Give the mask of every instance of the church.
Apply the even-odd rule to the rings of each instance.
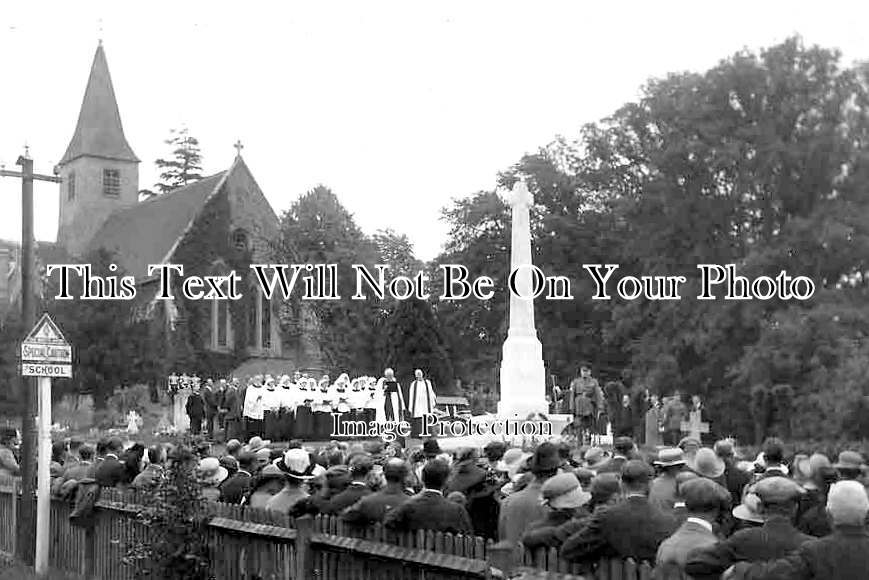
[[[279,220],[241,155],[241,147],[230,168],[164,194],[139,201],[139,159],[126,139],[103,45],[96,48],[74,134],[54,173],[61,178],[57,243],[37,243],[37,270],[44,277],[46,263],[81,263],[101,250],[108,252],[121,271],[136,278],[137,286],[135,316],[149,321],[166,333],[167,345],[182,334],[202,367],[188,372],[246,375],[265,372],[290,373],[295,370],[319,372],[322,362],[315,338],[316,318],[303,304],[286,304],[278,297],[270,301],[258,291],[249,264],[274,262],[272,249],[279,236]],[[173,288],[175,300],[156,300],[156,277],[148,277],[148,264],[182,264],[185,276],[224,275],[235,269],[247,282],[240,301],[189,301]],[[8,306],[16,302],[20,281],[17,244],[0,243],[0,300]],[[187,369],[169,368],[179,372]]]

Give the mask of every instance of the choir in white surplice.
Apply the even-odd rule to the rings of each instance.
[[[414,436],[418,435],[425,415],[433,412],[435,405],[435,394],[430,380],[424,378],[421,370],[416,371],[416,378],[405,389],[397,380],[392,369],[386,369],[381,379],[365,376],[352,379],[344,372],[333,382],[327,374],[317,380],[297,372],[292,376],[257,375],[249,379],[245,388],[239,385],[237,414],[241,419],[241,430],[248,438],[257,435],[266,439],[285,441],[291,439],[324,440],[332,438],[333,423],[332,412],[342,413],[342,421],[378,422],[407,420],[412,422]],[[231,417],[234,410],[228,409]]]

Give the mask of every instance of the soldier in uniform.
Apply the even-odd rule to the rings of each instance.
[[[591,376],[591,369],[589,364],[583,364],[580,368],[580,375],[571,382],[569,397],[570,409],[574,417],[574,424],[580,435],[583,442],[598,431],[596,424],[603,410],[605,400],[603,392],[597,380]]]

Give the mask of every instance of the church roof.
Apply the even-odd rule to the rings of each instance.
[[[140,161],[133,152],[125,137],[104,50],[101,43],[96,51],[74,134],[60,163],[65,164],[84,155],[116,160],[138,162]]]
[[[169,257],[179,241],[198,215],[211,195],[219,188],[229,169],[165,194],[157,196],[111,214],[90,243],[90,250],[103,248],[114,254],[114,258],[126,273],[141,281],[148,278],[147,268],[148,264],[159,264]]]

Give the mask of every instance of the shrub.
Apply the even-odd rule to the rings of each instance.
[[[161,486],[143,494],[142,509],[137,515],[137,521],[146,528],[145,539],[136,541],[127,546],[124,564],[134,567],[137,578],[168,580],[207,580],[211,577],[210,568],[210,552],[206,538],[207,517],[200,487],[194,476],[196,462],[194,456],[186,451],[182,451],[173,460],[166,472],[167,477]]]

